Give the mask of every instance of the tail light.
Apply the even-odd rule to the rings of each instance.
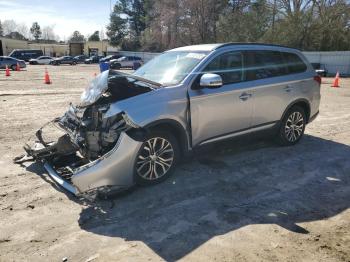
[[[315,78],[313,79],[317,82],[318,82],[319,85],[321,85],[322,78],[320,77],[322,76],[317,75],[313,77]]]

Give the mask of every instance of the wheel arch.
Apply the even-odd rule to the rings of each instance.
[[[186,154],[189,150],[189,138],[185,129],[178,121],[171,119],[164,119],[160,120],[157,120],[145,126],[144,129],[148,130],[149,131],[156,130],[160,130],[159,129],[167,131],[173,135],[174,135],[178,142],[182,154]]]
[[[308,123],[310,118],[310,113],[311,107],[309,101],[305,99],[297,99],[289,104],[283,113],[281,120],[285,117],[286,113],[294,106],[299,106],[304,109],[306,116],[306,123]]]

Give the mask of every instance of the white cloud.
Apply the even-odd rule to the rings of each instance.
[[[33,6],[26,4],[20,4],[13,1],[4,0],[0,0],[0,14],[1,20],[13,19],[18,23],[24,23],[30,28],[33,22],[38,22],[41,27],[48,26],[54,26],[55,35],[56,34],[60,36],[61,40],[66,39],[76,30],[80,31],[84,35],[92,34],[95,30],[99,30],[106,25],[102,23],[98,23],[93,20],[93,15],[86,14],[82,17],[78,17],[77,15],[73,17],[69,16],[65,16],[64,10],[57,11],[52,8],[43,6]]]

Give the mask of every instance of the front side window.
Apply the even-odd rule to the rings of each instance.
[[[170,51],[162,54],[156,57],[151,60],[134,72],[134,75],[139,76],[152,81],[159,83],[163,85],[175,85],[181,82],[193,69],[198,63],[204,59],[208,53],[204,51]]]
[[[243,81],[243,56],[241,52],[229,52],[220,55],[214,58],[206,67],[203,71],[203,73],[213,73],[217,74],[221,76],[224,84],[235,83]]]

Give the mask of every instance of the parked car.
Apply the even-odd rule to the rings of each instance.
[[[31,59],[29,60],[29,64],[35,65],[40,64],[46,64],[46,65],[51,63],[54,59],[52,57],[48,56],[41,56],[35,59]]]
[[[109,55],[101,59],[100,62],[109,62],[110,60],[117,59],[123,56],[121,55],[116,54],[114,55]]]
[[[86,59],[87,59],[89,58],[85,55],[77,55],[79,56],[75,56],[74,58],[77,62],[78,63],[84,63]]]
[[[138,69],[143,63],[141,57],[133,56],[124,56],[118,59],[110,60],[110,68],[112,69],[129,68]]]
[[[77,60],[74,57],[70,56],[61,56],[63,57],[55,58],[52,62],[51,60],[50,64],[55,65],[68,64],[72,65],[76,65],[77,64]]]
[[[325,67],[325,65],[318,63],[311,63],[311,64],[315,70],[318,75],[325,77],[327,76],[328,72]]]
[[[103,56],[94,55],[87,59],[86,58],[84,63],[86,64],[90,64],[99,63],[100,61],[103,57]]]
[[[16,59],[8,56],[0,56],[0,69],[5,69],[7,64],[8,68],[12,69],[13,71],[16,70],[17,64],[18,63],[21,69],[26,67],[25,61],[23,60]]]
[[[92,81],[81,97],[81,103],[76,106],[72,105],[63,116],[53,120],[54,124],[65,130],[65,134],[53,142],[44,141],[41,128],[36,134],[38,142],[25,146],[27,154],[43,164],[50,176],[62,186],[74,194],[93,191],[104,192],[127,189],[135,184],[148,185],[158,183],[169,177],[180,158],[197,147],[219,141],[244,135],[254,135],[259,132],[270,132],[281,145],[290,146],[299,142],[303,135],[306,125],[318,116],[320,100],[320,78],[302,53],[298,50],[282,46],[262,44],[233,44],[212,44],[182,47],[165,52],[144,65],[132,74],[127,74],[112,70],[105,71]],[[17,162],[23,161],[27,158],[18,158]]]
[[[21,49],[20,49],[16,49],[12,51],[9,56],[20,60],[25,60],[27,63],[30,59],[34,59],[40,57],[38,56],[43,56],[43,54],[42,50]]]

